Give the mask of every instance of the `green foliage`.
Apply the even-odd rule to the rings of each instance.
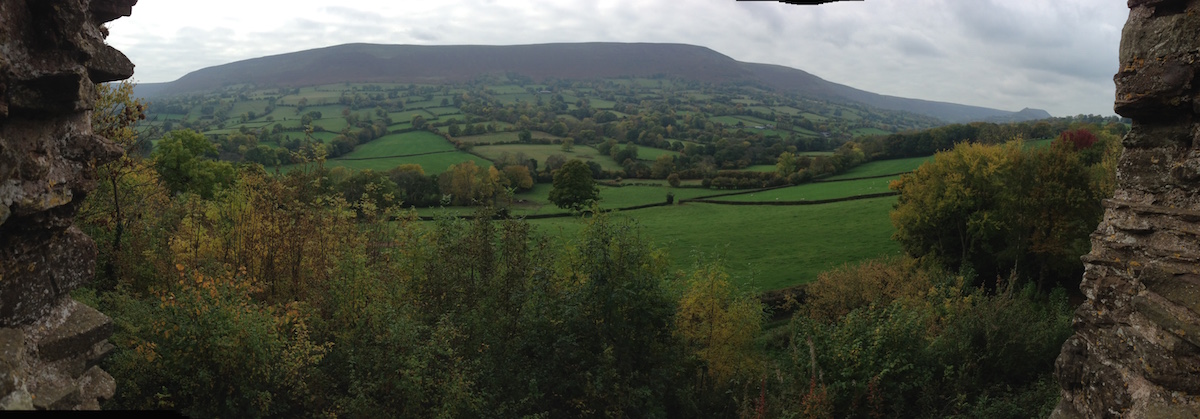
[[[562,318],[566,330],[549,350],[546,366],[551,371],[559,371],[560,380],[546,383],[546,389],[555,389],[563,398],[556,403],[567,416],[594,415],[663,417],[669,414],[678,388],[680,346],[672,331],[674,327],[675,303],[665,288],[666,265],[661,254],[651,251],[645,240],[635,235],[633,224],[609,222],[603,215],[597,215],[585,226],[578,240],[569,247],[561,274],[565,283],[575,285],[567,295],[568,310]],[[569,404],[578,402],[587,408],[579,409]],[[550,411],[552,417],[564,416]]]
[[[928,257],[952,269],[971,268],[986,282],[1015,270],[1024,278],[1036,280],[1040,285],[1052,282],[1074,283],[1080,272],[1079,258],[1087,249],[1088,237],[1102,214],[1101,200],[1110,193],[1104,186],[1114,174],[1104,166],[1086,166],[1071,142],[1057,141],[1051,147],[1026,149],[1017,141],[999,146],[963,143],[953,149],[936,155],[933,161],[892,183],[891,187],[902,194],[891,218],[897,229],[895,237],[913,257]]]
[[[1057,403],[1057,389],[1043,384],[1049,381],[1061,343],[1070,335],[1071,309],[1061,288],[1047,296],[1038,294],[1031,284],[1017,290],[1009,281],[993,295],[963,286],[967,279],[932,273],[930,288],[902,293],[906,296],[851,304],[845,316],[812,317],[800,315],[793,318],[787,345],[791,356],[782,360],[781,369],[790,375],[772,402],[779,413],[802,411],[806,406],[795,401],[814,396],[813,389],[824,389],[834,417],[971,417],[988,411],[987,417],[1042,417]],[[882,265],[874,263],[861,266],[863,276],[878,277]],[[849,294],[858,292],[857,286],[834,292]],[[853,295],[842,295],[834,300],[851,300]],[[843,275],[850,276],[854,269],[848,268]]]
[[[590,205],[599,199],[599,191],[592,177],[591,169],[581,160],[573,159],[564,164],[554,175],[553,188],[550,192],[549,200],[560,208],[569,209],[573,211],[578,211]]]
[[[211,159],[216,155],[216,148],[202,135],[190,130],[182,130],[169,132],[158,144],[153,154],[154,165],[166,187],[173,193],[186,192],[194,193],[210,199],[217,189],[230,186],[235,179],[233,167],[227,162],[222,162]]]
[[[238,182],[208,200],[189,194],[164,203],[172,208],[146,217],[175,214],[156,222],[170,239],[145,253],[151,283],[123,285],[94,298],[117,324],[117,352],[105,365],[124,387],[108,408],[171,408],[191,415],[239,417],[325,415],[393,417],[547,415],[553,417],[609,415],[672,416],[685,410],[684,348],[674,332],[675,299],[666,286],[666,262],[631,226],[600,217],[591,219],[576,243],[555,248],[520,222],[493,223],[488,213],[471,222],[446,219],[431,226],[414,224],[402,213],[396,222],[386,222],[381,209],[348,204],[329,177],[364,177],[366,187],[388,178],[372,173],[296,172],[277,179],[252,166],[238,173]]]
[[[187,415],[209,417],[219,416],[260,417],[300,413],[299,408],[312,397],[308,382],[329,346],[311,341],[304,305],[263,306],[249,296],[258,291],[251,279],[239,274],[225,273],[214,276],[186,270],[181,264],[178,277],[153,299],[139,301],[111,293],[121,329],[112,339],[123,348],[108,364],[108,369],[119,378],[124,389],[113,402],[118,407],[130,409],[173,408]]]

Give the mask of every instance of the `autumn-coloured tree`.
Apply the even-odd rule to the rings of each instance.
[[[100,266],[101,287],[116,286],[118,272],[130,268],[125,251],[128,230],[136,229],[135,236],[150,228],[139,213],[161,209],[167,196],[159,185],[158,175],[142,157],[150,143],[141,137],[137,124],[145,118],[145,102],[132,96],[133,83],[126,81],[97,85],[97,98],[91,116],[92,132],[110,140],[123,151],[120,157],[97,168],[98,186],[85,202],[79,213],[81,224],[88,227],[93,237],[99,242],[101,251]],[[141,246],[147,243],[141,242],[134,245]]]
[[[704,374],[698,386],[706,390],[722,394],[732,385],[755,379],[761,367],[753,349],[754,338],[758,335],[763,318],[763,305],[753,297],[739,292],[721,267],[714,262],[693,271],[687,281],[676,314],[676,332],[693,355],[702,362]]]
[[[1079,255],[1086,252],[1088,237],[1102,214],[1101,199],[1108,194],[1103,188],[1113,173],[1100,166],[1087,166],[1071,141],[1056,141],[1050,147],[1025,149],[1020,141],[1002,145],[960,144],[951,150],[937,154],[932,161],[892,183],[891,187],[901,193],[897,207],[890,215],[897,229],[894,236],[911,256],[930,258],[953,270],[970,267],[986,283],[993,283],[997,277],[1006,277],[1014,272],[1039,284],[1079,277]],[[1116,152],[1108,146],[1098,148]]]
[[[453,205],[491,205],[495,203],[498,196],[502,193],[503,179],[501,173],[493,166],[482,168],[476,165],[474,161],[469,160],[452,166],[438,177],[441,192],[450,196]]]
[[[512,165],[504,167],[503,172],[508,186],[513,188],[517,191],[527,191],[533,187],[534,182],[528,167],[523,165]]]

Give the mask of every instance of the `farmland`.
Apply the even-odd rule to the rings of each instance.
[[[650,208],[621,213],[617,216],[636,222],[645,237],[667,251],[675,269],[689,269],[695,262],[716,258],[722,260],[736,283],[745,290],[769,290],[812,281],[819,272],[844,264],[899,253],[899,246],[891,240],[893,228],[887,216],[896,199],[888,197],[810,206],[732,206],[696,203]],[[579,221],[569,218],[554,218],[529,221],[547,234],[558,237],[572,237],[580,227]]]
[[[353,152],[342,156],[341,160],[351,160],[409,155],[448,151],[453,151],[454,147],[443,138],[428,132],[421,131],[402,134],[393,134],[385,136],[360,146]]]
[[[821,269],[896,251],[887,214],[894,197],[807,206],[727,205],[684,201],[732,192],[702,187],[720,170],[741,169],[761,177],[776,174],[776,157],[783,151],[827,162],[841,158],[834,152],[841,144],[868,136],[927,126],[928,120],[846,104],[834,104],[777,94],[750,87],[706,87],[665,79],[609,79],[591,82],[538,84],[499,76],[481,84],[445,86],[416,84],[348,83],[286,89],[237,86],[220,93],[174,99],[151,108],[150,125],[162,128],[193,128],[226,148],[221,153],[235,156],[255,147],[267,149],[267,161],[283,154],[275,150],[319,147],[338,151],[325,161],[325,166],[384,172],[404,164],[420,164],[428,176],[442,174],[455,165],[469,160],[482,167],[528,162],[530,176],[543,182],[503,200],[512,216],[566,214],[549,201],[548,160],[553,156],[597,163],[593,175],[610,183],[619,179],[622,186],[600,186],[599,207],[606,210],[665,203],[670,193],[676,204],[623,212],[620,216],[636,220],[659,245],[667,247],[677,268],[695,262],[695,253],[721,254],[750,289],[769,290],[810,281]],[[787,202],[836,199],[885,192],[892,175],[913,170],[930,157],[845,163],[840,169],[828,164],[811,174],[815,183],[708,198],[721,203]],[[420,215],[468,215],[474,208],[440,207],[417,208]],[[573,222],[569,217],[535,221],[547,231],[570,231]],[[667,173],[690,173],[679,188],[666,185]],[[569,137],[574,143],[567,152],[561,144]]]
[[[562,147],[557,145],[542,145],[509,144],[505,145],[485,146],[474,147],[473,152],[493,160],[506,153],[510,154],[523,153],[529,157],[538,161],[540,166],[544,166],[547,158],[552,155],[562,155],[569,159],[580,159],[586,161],[593,161],[599,164],[604,168],[610,170],[616,170],[622,167],[606,155],[601,155],[595,148],[587,146],[575,146],[571,152],[562,151]]]
[[[866,179],[832,182],[821,182],[735,195],[716,197],[710,199],[720,201],[744,202],[807,201],[835,199],[861,195],[875,194],[889,192],[888,185],[893,178],[872,178]]]

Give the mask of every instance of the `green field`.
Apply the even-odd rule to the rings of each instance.
[[[478,166],[492,166],[491,162],[465,152],[457,151],[449,151],[449,152],[416,156],[385,158],[362,160],[346,160],[334,159],[326,161],[326,166],[331,167],[340,166],[355,170],[371,169],[377,171],[385,171],[404,164],[420,164],[427,174],[431,174],[444,172],[452,165],[469,160],[475,161]]]
[[[329,143],[340,134],[335,132],[322,131],[324,132],[314,132],[310,134],[313,139],[319,140],[325,143]],[[302,137],[305,135],[302,133],[296,133],[296,136]]]
[[[483,143],[490,144],[514,143],[519,141],[519,132],[513,131],[505,131],[486,134],[466,136],[454,137],[455,141],[471,144],[479,144]],[[531,139],[559,139],[561,138],[541,131],[531,131]]]
[[[410,109],[398,112],[390,112],[388,115],[393,123],[411,123],[414,116],[419,115],[427,120],[431,117],[428,113],[422,110],[417,110]]]
[[[391,134],[358,146],[354,151],[339,158],[339,160],[348,159],[377,158],[454,150],[454,146],[441,137],[426,131],[418,131],[401,134]]]
[[[889,192],[888,185],[893,178],[873,178],[845,181],[812,183],[746,194],[734,195],[712,198],[715,200],[745,202],[821,200],[841,198],[853,196]]]
[[[900,246],[890,239],[894,229],[887,215],[896,201],[894,197],[887,197],[808,206],[737,206],[694,203],[637,210],[615,215],[637,221],[643,234],[657,246],[666,250],[674,267],[687,270],[698,260],[706,260],[718,257],[723,261],[732,277],[743,289],[760,291],[776,289],[813,281],[820,272],[845,264],[900,253]],[[548,235],[560,237],[571,237],[580,230],[579,221],[569,218],[530,220],[532,224]]]
[[[856,137],[860,136],[875,135],[886,135],[891,133],[877,128],[857,128],[852,131],[852,135]]]
[[[618,170],[622,167],[606,155],[602,155],[595,149],[589,146],[575,146],[571,152],[564,152],[560,145],[516,144],[505,144],[503,145],[478,146],[473,149],[474,152],[493,160],[499,158],[505,153],[514,154],[519,152],[524,153],[530,158],[538,160],[539,167],[543,167],[546,159],[551,155],[558,154],[564,155],[568,160],[577,159],[585,161],[594,161],[600,164],[605,170]]]
[[[678,156],[682,154],[676,151],[651,147],[643,146],[639,145],[637,149],[638,151],[638,160],[645,160],[654,161],[660,156],[665,155]]]
[[[459,109],[454,107],[439,107],[435,108],[425,110],[436,115],[443,116],[447,118],[460,113]]]
[[[699,188],[672,188],[668,186],[637,186],[616,187],[600,186],[601,208],[619,208],[664,202],[668,192],[674,193],[676,200],[692,198],[713,194],[714,190]]]
[[[841,174],[825,178],[829,180],[845,179],[876,176],[880,176],[901,173],[913,171],[926,161],[931,160],[932,156],[876,161],[866,163],[853,168]]]
[[[324,118],[312,121],[313,128],[320,127],[325,131],[334,132],[340,132],[348,126],[347,121],[343,118],[339,117],[337,118]]]
[[[677,200],[679,199],[711,194],[711,190],[699,188],[671,188],[667,186],[642,186],[625,186],[619,187],[599,186],[600,194],[599,207],[606,209],[613,209],[664,202],[668,192],[674,192]],[[552,185],[546,184],[538,184],[530,191],[514,196],[515,203],[513,208],[522,214],[535,214],[562,213],[566,211],[559,208],[549,201],[548,195]]]

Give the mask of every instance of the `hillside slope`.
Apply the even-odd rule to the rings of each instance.
[[[209,90],[235,84],[289,87],[346,82],[452,83],[466,82],[485,75],[521,74],[539,82],[548,78],[571,79],[666,76],[711,83],[752,83],[804,96],[842,102],[856,102],[884,109],[914,112],[952,122],[987,120],[1024,120],[1050,116],[1043,111],[1018,113],[990,108],[881,95],[830,82],[803,71],[783,66],[740,62],[705,47],[679,44],[629,43],[557,43],[547,44],[500,46],[463,45],[443,46],[348,44],[252,59],[197,70],[173,82],[140,85],[137,93],[143,98]]]

